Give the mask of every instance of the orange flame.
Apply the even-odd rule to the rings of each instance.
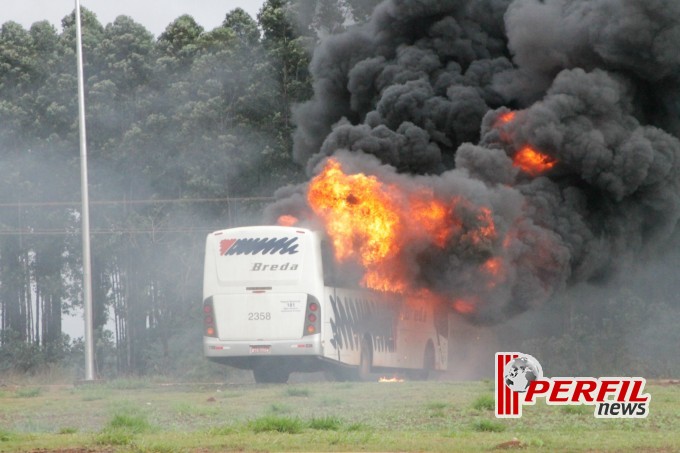
[[[378,382],[383,383],[399,383],[404,382],[404,379],[394,376],[390,378],[383,376],[378,379]]]
[[[340,262],[351,260],[359,263],[363,269],[361,284],[365,287],[377,290],[422,296],[422,290],[411,281],[412,270],[408,267],[414,252],[411,244],[417,241],[420,245],[444,248],[456,238],[467,241],[475,246],[483,246],[496,238],[495,227],[490,209],[476,206],[460,197],[444,200],[436,197],[432,189],[425,187],[408,190],[380,181],[377,177],[363,174],[345,174],[340,163],[331,157],[322,172],[310,182],[307,196],[310,207],[322,221],[333,246],[336,259]],[[458,211],[467,213],[466,217],[471,225],[466,227],[457,215]]]
[[[459,313],[464,314],[469,314],[475,312],[475,303],[470,300],[460,299],[456,299],[452,304],[452,308]]]
[[[503,113],[497,117],[492,127],[499,129],[499,137],[504,141],[511,141],[511,131],[504,126],[513,121],[516,117],[516,111],[509,111],[504,113]]]
[[[513,160],[513,164],[518,167],[523,171],[533,176],[536,176],[550,169],[556,165],[557,161],[548,155],[541,153],[528,146],[525,146],[516,153]]]
[[[330,158],[323,172],[311,181],[308,193],[308,199],[313,210],[326,221],[326,229],[332,239],[337,259],[343,261],[359,253],[366,265],[393,255],[390,238],[399,226],[399,220],[394,202],[388,193],[392,188],[386,187],[373,176],[367,176],[362,174],[346,175],[337,161]],[[359,250],[354,249],[356,239],[361,239],[361,246]]]
[[[480,245],[496,238],[496,230],[491,211],[489,208],[481,207],[476,217],[478,224],[477,228],[470,230],[467,234],[471,241],[475,245]]]
[[[486,275],[488,279],[486,285],[489,290],[495,287],[500,283],[504,282],[506,278],[506,269],[502,258],[498,257],[491,257],[485,262],[481,266],[482,270]]]
[[[513,160],[514,166],[518,167],[524,172],[532,176],[537,176],[552,168],[557,164],[557,160],[528,146],[524,146],[515,153]],[[499,136],[502,141],[507,142],[512,142],[514,134],[511,127],[504,127],[509,123],[515,120],[517,115],[517,111],[508,111],[499,115],[494,122],[493,127],[499,129]]]
[[[277,220],[277,224],[283,226],[293,226],[297,224],[299,220],[294,216],[290,215],[281,215]]]
[[[489,274],[495,276],[499,275],[502,270],[502,263],[499,257],[492,257],[487,260],[483,265],[484,270]]]
[[[506,124],[510,122],[514,119],[516,115],[516,111],[510,111],[505,113],[504,113],[499,116],[495,124],[497,126],[502,124]]]
[[[345,175],[338,160],[329,159],[323,171],[310,182],[308,200],[313,210],[324,222],[326,230],[333,244],[336,258],[342,262],[351,258],[361,263],[365,270],[361,285],[377,290],[403,293],[408,291],[407,273],[403,266],[402,255],[409,240],[421,239],[443,248],[453,232],[456,223],[451,220],[450,206],[434,197],[433,191],[424,187],[411,195],[393,185],[383,183],[375,177],[360,174]]]

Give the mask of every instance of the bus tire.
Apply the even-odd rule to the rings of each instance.
[[[363,381],[367,381],[371,378],[373,355],[373,351],[372,344],[371,340],[369,336],[365,336],[361,342],[360,361],[359,366],[357,372],[358,376],[358,380]]]
[[[254,378],[256,383],[260,384],[273,383],[287,383],[288,379],[289,379],[290,371],[282,367],[270,366],[272,367],[258,366],[253,368],[253,372]]]

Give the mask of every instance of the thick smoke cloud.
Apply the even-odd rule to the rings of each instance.
[[[680,3],[667,0],[640,1],[636,0],[562,1],[541,2],[528,0],[519,0],[512,3],[506,14],[507,35],[517,68],[515,77],[524,78],[527,83],[504,83],[503,91],[513,90],[515,95],[528,99],[540,97],[552,80],[562,69],[580,67],[587,71],[598,68],[625,74],[641,92],[636,95],[649,96],[646,107],[650,108],[651,122],[663,121],[665,108],[675,113],[668,121],[677,135],[678,118],[677,87],[680,56],[677,47],[680,37]],[[641,108],[645,106],[642,99],[638,99]],[[518,87],[526,91],[521,94]]]
[[[311,66],[314,77],[314,98],[296,109],[295,158],[311,170],[321,157],[341,148],[354,149],[361,147],[374,148],[384,161],[403,171],[440,172],[452,166],[455,151],[462,142],[478,140],[480,120],[488,110],[503,105],[503,99],[491,86],[494,75],[512,69],[502,31],[502,17],[508,2],[489,1],[471,2],[429,0],[416,2],[385,2],[378,6],[367,26],[354,28],[344,34],[330,37],[317,48]],[[424,151],[391,151],[402,147],[403,143]],[[348,132],[352,124],[356,130]]]
[[[412,256],[413,283],[445,295],[475,298],[476,311],[468,316],[480,321],[498,321],[544,301],[565,286],[580,281],[603,280],[638,260],[652,255],[674,231],[680,214],[680,51],[680,4],[674,1],[619,0],[581,1],[551,0],[479,1],[387,0],[376,9],[369,24],[326,39],[315,52],[312,67],[315,83],[314,98],[296,109],[295,157],[313,176],[326,156],[334,155],[354,170],[375,174],[401,186],[426,185],[444,199],[461,195],[473,206],[490,208],[496,228],[496,239],[486,244],[466,243],[464,235],[452,238],[444,249],[423,250]],[[514,154],[527,145],[558,161],[553,168],[538,175],[527,174],[512,163]],[[270,208],[269,215],[308,212],[304,202],[305,186],[280,192],[281,201]],[[490,285],[482,267],[493,256],[505,263],[502,284]],[[468,221],[462,211],[463,225],[474,229],[474,215]],[[510,110],[516,113],[511,119],[502,119]]]

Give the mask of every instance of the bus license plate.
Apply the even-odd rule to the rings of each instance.
[[[270,353],[270,350],[271,346],[269,345],[251,345],[250,348],[250,353],[253,354],[266,354]]]

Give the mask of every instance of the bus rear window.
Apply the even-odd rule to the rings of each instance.
[[[300,279],[303,269],[303,254],[302,242],[298,236],[289,237],[283,236],[281,237],[259,237],[225,238],[219,241],[215,250],[216,258],[217,276],[220,282],[231,285],[296,284]]]

